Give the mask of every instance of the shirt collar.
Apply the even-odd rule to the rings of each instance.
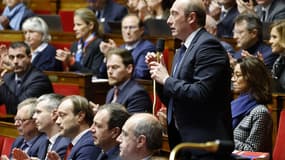
[[[188,48],[192,42],[197,33],[203,28],[199,28],[197,29],[189,35],[186,39],[184,43],[185,46],[188,50]]]
[[[72,143],[73,146],[77,145],[76,144],[83,135],[89,131],[89,129],[87,129],[83,131],[74,138],[71,143]]]
[[[133,48],[137,48],[136,47],[140,41],[141,40],[138,41],[131,45],[126,44],[125,47],[125,49],[130,50],[135,49]]]

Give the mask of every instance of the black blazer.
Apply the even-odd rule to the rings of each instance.
[[[33,67],[31,67],[22,78],[22,83],[20,88],[18,89],[20,90],[18,94],[15,93],[16,84],[15,77],[15,73],[7,73],[4,77],[4,79],[5,83],[0,86],[0,104],[5,104],[6,106],[6,110],[8,114],[16,114],[17,110],[17,106],[19,103],[27,98],[34,97],[38,97],[44,94],[51,93],[53,93],[53,90],[52,85],[48,77],[43,73],[39,71]]]
[[[95,40],[90,43],[87,47],[83,56],[83,65],[77,62],[72,66],[70,68],[71,71],[77,71],[83,73],[93,73],[91,74],[96,75],[100,74],[100,68],[102,64],[103,66],[103,61],[104,57],[103,53],[100,52],[100,50],[99,46],[102,39],[98,38],[95,39]],[[72,53],[76,53],[77,51],[77,43],[79,42],[74,42],[71,47],[71,51]]]

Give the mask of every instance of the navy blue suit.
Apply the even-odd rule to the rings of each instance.
[[[135,80],[131,79],[125,84],[125,86],[121,89],[119,90],[118,97],[116,103],[118,103],[124,105],[129,113],[146,112],[151,112],[151,109],[152,103],[150,99],[149,95],[146,90],[139,85]],[[106,103],[111,103],[114,93],[114,87],[108,91],[106,99]]]
[[[66,152],[67,148],[71,141],[69,140],[71,139],[62,136],[58,136],[56,140],[51,149],[51,151],[55,151],[61,158],[62,159],[64,159],[64,157],[66,154]],[[38,153],[38,158],[43,160],[44,159],[45,159],[47,153],[48,145],[48,140],[47,138],[44,144],[43,144]]]
[[[18,93],[17,94],[15,90],[16,88],[15,73],[8,73],[4,75],[4,79],[5,83],[0,86],[0,104],[5,104],[6,106],[6,110],[8,114],[16,114],[17,110],[17,106],[19,103],[27,98],[34,97],[38,97],[44,94],[51,93],[53,93],[53,88],[51,83],[47,76],[33,67],[30,67],[23,77],[22,78],[22,83],[19,89]]]
[[[97,17],[98,21],[102,22],[104,26],[104,32],[106,33],[110,33],[112,32],[110,26],[109,27],[108,22],[113,22],[117,21],[120,22],[124,16],[128,14],[127,8],[117,3],[112,0],[107,0],[106,4],[104,8],[101,12],[103,12],[101,16],[97,15]],[[104,18],[104,22],[103,20]]]
[[[38,54],[32,62],[32,65],[38,69],[38,70],[43,71],[62,71],[62,63],[59,61],[55,59],[56,53],[56,49],[52,46],[48,44],[48,45],[43,51],[38,53]]]
[[[138,44],[132,51],[132,56],[134,60],[134,64],[135,66],[133,76],[133,78],[140,79],[150,79],[150,76],[149,69],[146,63],[145,62],[145,57],[148,52],[155,52],[155,48],[154,44],[147,40],[140,40]],[[122,45],[121,48],[125,48],[125,45]]]
[[[229,10],[225,17],[218,22],[217,27],[217,36],[221,38],[224,37],[229,38],[233,37],[233,35],[234,21],[235,19],[239,14],[236,4],[234,7]]]
[[[102,150],[98,147],[94,145],[94,140],[90,131],[86,132],[73,147],[68,157],[67,156],[67,160],[93,160],[97,158],[101,151]]]
[[[119,151],[119,146],[116,146],[112,148],[109,150],[105,152],[107,153],[100,152],[102,153],[98,156],[96,160],[121,160],[120,155],[119,157],[120,149]],[[104,154],[108,155],[106,156],[108,157],[101,156]]]
[[[205,29],[201,29],[197,33],[188,47],[183,58],[178,60],[178,53],[175,54],[172,70],[174,70],[175,63],[180,60],[180,66],[176,69],[175,74],[166,79],[165,84],[157,86],[157,90],[161,100],[168,108],[168,132],[169,143],[171,148],[182,142],[200,142],[213,141],[217,139],[233,141],[233,136],[231,122],[230,97],[231,93],[230,86],[231,71],[227,54],[223,47],[215,37],[208,33]]]
[[[271,70],[273,65],[273,64],[278,57],[278,54],[272,54],[272,50],[271,47],[261,41],[260,41],[256,43],[256,44],[249,48],[244,50],[248,51],[251,55],[257,56],[257,54],[259,51],[262,55],[264,60],[264,63],[269,70]],[[240,50],[234,54],[234,58],[236,59],[241,58],[241,54],[242,50]]]
[[[38,135],[35,139],[27,152],[27,154],[31,157],[37,157],[38,153],[39,153],[40,149],[44,143],[45,143],[47,138],[45,134],[42,134]],[[23,136],[19,136],[19,138],[18,136],[12,145],[10,154],[11,152],[12,154],[12,150],[15,148],[21,148],[21,147],[24,142],[24,138]],[[10,156],[11,157],[12,157],[11,153]]]

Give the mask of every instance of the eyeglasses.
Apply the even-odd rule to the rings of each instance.
[[[32,120],[32,118],[28,118],[24,119],[14,119],[15,123],[23,124],[24,122],[28,120]]]
[[[138,26],[122,26],[123,31],[124,30],[129,30],[127,29],[132,30],[139,28],[138,27]]]

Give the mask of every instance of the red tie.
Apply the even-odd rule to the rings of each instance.
[[[67,148],[64,160],[68,160],[67,159],[72,149],[73,145],[74,144],[70,143]]]

